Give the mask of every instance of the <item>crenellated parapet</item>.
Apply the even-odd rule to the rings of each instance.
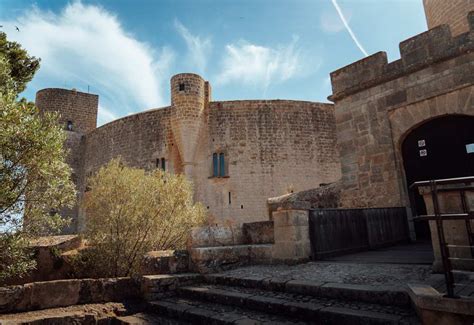
[[[453,38],[449,25],[441,25],[401,42],[399,46],[401,59],[388,63],[386,52],[379,52],[335,71],[330,74],[331,78],[333,94],[328,98],[333,101],[337,101],[350,95],[388,81],[395,79],[422,69],[434,64],[465,53],[471,52],[474,48],[474,10],[468,14],[469,31]]]

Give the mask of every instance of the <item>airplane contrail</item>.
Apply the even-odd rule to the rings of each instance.
[[[337,0],[331,0],[338,14],[346,29],[357,46],[366,57],[369,55],[360,43],[355,35],[352,30],[344,16],[341,9],[336,1]]]

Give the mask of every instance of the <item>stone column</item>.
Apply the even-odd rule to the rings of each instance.
[[[311,256],[311,248],[309,236],[309,210],[279,210],[272,213],[272,217],[274,224],[274,242],[272,255],[274,260],[277,261],[289,263],[295,263],[309,260]]]

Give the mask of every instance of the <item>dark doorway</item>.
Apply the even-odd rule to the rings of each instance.
[[[474,117],[456,115],[437,118],[429,121],[423,124],[411,132],[404,141],[402,145],[402,152],[407,183],[409,185],[416,181],[435,179],[470,176],[474,176],[474,154],[472,147],[474,144]],[[411,193],[411,205],[417,215],[422,214],[426,214],[426,208],[422,197],[417,193]],[[415,222],[415,230],[418,239],[430,239],[430,233],[427,221]]]

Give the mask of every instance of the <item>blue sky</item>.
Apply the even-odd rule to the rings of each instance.
[[[427,29],[421,0],[169,0],[154,1],[150,0],[58,1],[0,0],[0,22],[9,39],[20,42],[30,53],[42,59],[41,68],[23,95],[32,101],[38,89],[50,87],[73,88],[100,94],[99,125],[119,117],[151,108],[169,105],[169,79],[174,74],[182,72],[196,72],[211,82],[213,89],[213,100],[251,99],[292,99],[324,101],[331,92],[329,73],[352,62],[381,50],[386,51],[390,60],[399,59],[398,43]]]

